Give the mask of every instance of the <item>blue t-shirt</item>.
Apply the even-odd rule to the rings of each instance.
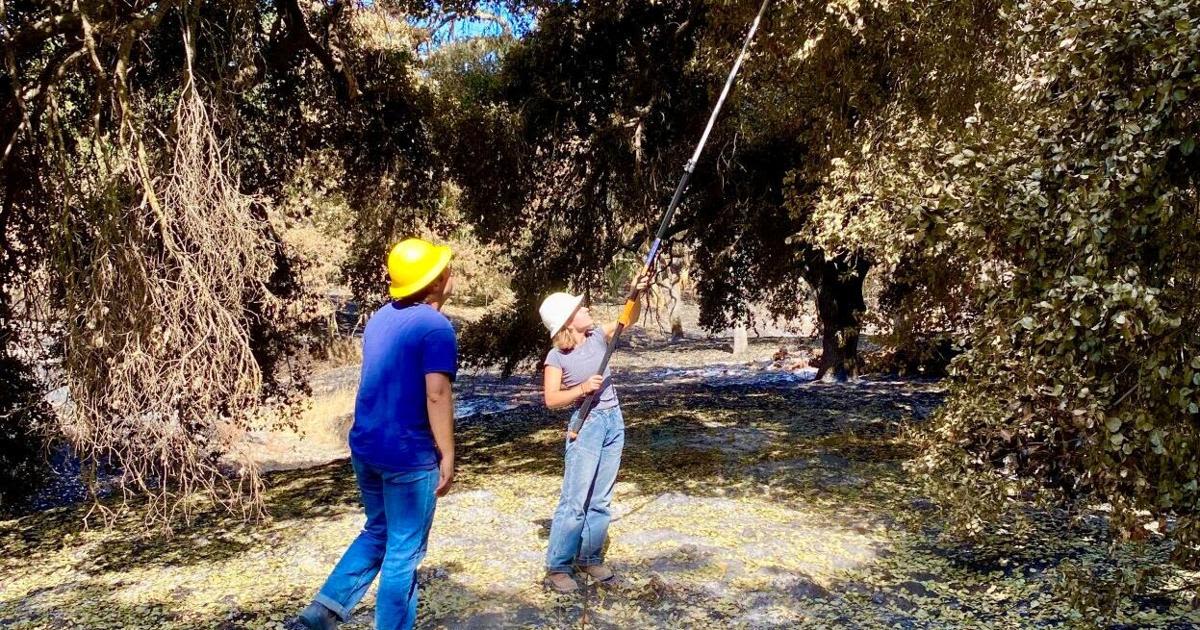
[[[425,375],[431,373],[446,373],[453,381],[457,370],[457,346],[453,327],[447,318],[427,304],[401,306],[390,302],[372,315],[364,330],[362,370],[356,401],[354,423],[349,434],[349,445],[354,456],[378,468],[391,471],[426,470],[436,468],[439,460],[430,426],[426,403]]]

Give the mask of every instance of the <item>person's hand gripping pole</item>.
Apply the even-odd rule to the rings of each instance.
[[[771,0],[762,0],[759,10],[750,26],[740,51],[733,65],[693,154],[684,167],[684,171],[664,214],[657,233],[647,256],[642,276],[649,274],[654,268],[659,249],[667,234],[674,213],[679,204],[704,147],[733,84],[768,5]],[[599,369],[598,373],[603,374],[624,328],[632,323],[637,310],[640,289],[635,281]],[[575,439],[582,425],[595,402],[596,391],[585,398],[578,413],[572,418],[567,432],[570,439]]]
[[[635,322],[640,313],[640,302],[641,294],[648,290],[654,275],[652,267],[654,259],[650,258],[649,262],[651,266],[643,269],[631,282],[627,300],[618,318],[616,328],[612,335],[597,375],[591,377],[581,385],[585,397],[578,413],[573,419],[567,430],[568,440],[575,440],[582,424],[594,405],[602,387],[604,370],[607,366],[618,341],[623,331]]]

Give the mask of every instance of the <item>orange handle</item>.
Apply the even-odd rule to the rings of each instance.
[[[627,328],[632,324],[633,316],[637,303],[635,299],[626,302],[621,314],[618,319],[618,323]]]

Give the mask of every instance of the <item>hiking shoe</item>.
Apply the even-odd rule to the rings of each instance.
[[[583,566],[578,568],[586,573],[600,584],[613,584],[616,580],[616,576],[614,572],[605,565],[601,564],[599,565]]]
[[[335,630],[340,620],[337,617],[334,612],[323,605],[314,601],[307,606],[298,616],[295,621],[299,622],[302,627],[308,630]]]
[[[573,593],[579,590],[579,586],[575,579],[570,574],[558,572],[559,573],[550,573],[547,578],[547,583],[551,588],[560,593],[567,594]]]

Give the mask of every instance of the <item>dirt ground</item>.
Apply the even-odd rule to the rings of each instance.
[[[454,490],[439,503],[422,577],[419,628],[1008,628],[1032,627],[1191,628],[1200,624],[1185,590],[1153,596],[1122,594],[1108,601],[1082,600],[1066,574],[1092,576],[1099,582],[1121,572],[1155,569],[1166,573],[1168,586],[1197,580],[1166,563],[1169,547],[1153,538],[1141,545],[1107,546],[1102,511],[1070,519],[1058,513],[1032,512],[1031,526],[983,545],[947,537],[940,510],[904,466],[920,453],[911,431],[926,422],[946,394],[939,381],[872,378],[845,384],[817,383],[806,360],[816,341],[788,335],[787,326],[762,329],[743,354],[734,357],[728,334],[694,334],[694,311],[687,340],[672,343],[658,328],[635,329],[613,366],[628,425],[607,559],[622,579],[615,589],[589,584],[579,596],[558,596],[543,588],[543,554],[561,479],[564,414],[543,409],[535,372],[502,379],[490,372],[462,373],[456,385],[460,471]],[[359,366],[351,362],[313,376],[314,395],[296,430],[252,433],[250,446],[267,474],[268,521],[247,523],[229,514],[208,511],[173,537],[141,534],[133,515],[107,529],[84,529],[80,522],[85,506],[59,508],[0,523],[0,627],[19,629],[100,628],[279,628],[309,600],[364,522],[343,439],[351,418]],[[373,627],[373,592],[361,603],[347,629]]]
[[[793,333],[807,325],[806,321],[784,322],[765,321],[750,332],[746,351],[734,356],[730,329],[709,334],[699,329],[697,306],[688,303],[681,310],[687,337],[672,342],[666,326],[659,326],[653,313],[647,313],[641,325],[628,330],[620,348],[611,365],[623,392],[635,393],[669,379],[673,382],[705,382],[721,385],[767,381],[801,383],[812,376],[804,367],[820,341]],[[350,426],[359,372],[359,352],[346,352],[344,361],[327,366],[309,379],[314,394],[301,412],[294,430],[259,430],[247,435],[253,457],[263,471],[278,471],[319,465],[350,456],[344,439]],[[458,418],[513,409],[518,406],[540,404],[540,374],[534,366],[528,366],[507,379],[487,370],[461,372],[454,388]],[[451,306],[446,311],[459,328],[481,316],[483,309]],[[595,305],[597,320],[607,321],[617,315],[620,305]],[[870,342],[863,341],[864,349],[870,349]]]
[[[1068,570],[1101,576],[1133,567],[1165,567],[1169,548],[1159,543],[1106,549],[1102,515],[1069,521],[1059,514],[1037,514],[1033,528],[984,546],[946,538],[940,512],[902,465],[918,454],[909,430],[925,421],[945,395],[942,383],[872,378],[844,385],[809,382],[809,373],[772,360],[782,343],[797,355],[807,341],[766,339],[753,342],[748,356],[732,363],[723,340],[693,339],[682,346],[650,343],[626,353],[616,375],[629,428],[607,558],[622,580],[616,589],[590,585],[578,596],[559,596],[543,589],[543,553],[561,478],[563,415],[540,408],[532,381],[489,382],[487,374],[462,379],[462,399],[488,392],[491,409],[459,419],[461,474],[452,493],[440,501],[422,576],[419,628],[957,628],[1078,627],[1100,612],[1072,602],[1064,577]],[[350,466],[339,458],[330,463],[268,474],[269,521],[248,523],[211,511],[172,538],[140,535],[131,517],[108,529],[81,529],[81,508],[60,508],[0,524],[0,628],[278,628],[308,601],[363,523]],[[1116,628],[1194,628],[1200,618],[1182,594],[1120,597],[1101,625]],[[356,373],[352,366],[319,381],[326,394],[351,389]],[[347,629],[372,627],[374,594],[368,594]],[[1167,568],[1176,582],[1196,578]]]

